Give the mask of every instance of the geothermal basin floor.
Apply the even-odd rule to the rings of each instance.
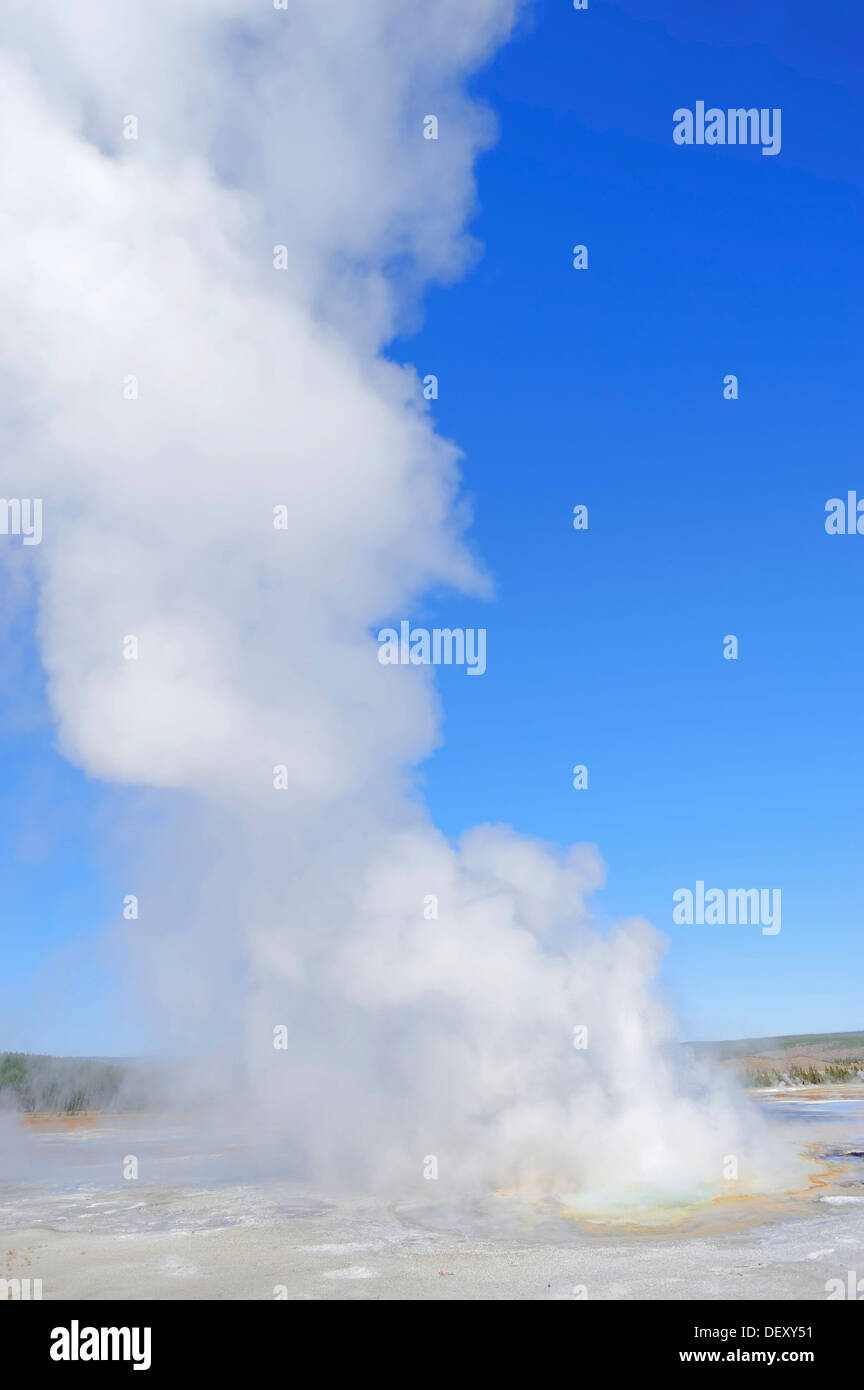
[[[239,1158],[232,1150],[213,1151],[205,1177],[189,1180],[194,1157],[183,1148],[181,1131],[153,1136],[148,1170],[159,1167],[159,1182],[117,1181],[117,1156],[147,1152],[142,1136],[104,1122],[85,1130],[49,1129],[10,1150],[23,1170],[0,1186],[0,1279],[42,1279],[42,1299],[537,1300],[826,1300],[832,1279],[847,1287],[849,1271],[864,1271],[864,1092],[849,1088],[841,1096],[814,1087],[806,1094],[766,1097],[789,1128],[790,1140],[822,1158],[812,1186],[780,1200],[725,1202],[721,1213],[698,1209],[684,1220],[650,1229],[577,1222],[552,1204],[492,1195],[477,1201],[452,1202],[424,1188],[399,1200],[318,1193],[294,1181],[233,1177]]]

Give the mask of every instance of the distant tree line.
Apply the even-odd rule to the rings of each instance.
[[[864,1081],[864,1058],[843,1058],[831,1063],[819,1065],[808,1065],[793,1064],[784,1071],[777,1069],[762,1069],[747,1072],[747,1083],[752,1087],[776,1087],[782,1083],[788,1085],[818,1085]]]
[[[126,1072],[123,1067],[113,1062],[87,1058],[70,1058],[20,1053],[0,1053],[0,1109],[11,1108],[28,1112],[76,1113],[91,1110],[105,1111],[117,1108],[125,1089]]]

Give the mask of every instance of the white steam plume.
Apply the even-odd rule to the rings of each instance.
[[[423,669],[381,667],[370,631],[434,584],[483,594],[486,581],[464,545],[456,449],[434,433],[415,375],[380,355],[424,284],[464,272],[474,252],[462,229],[474,198],[472,164],[491,134],[489,117],[464,94],[464,80],[509,33],[511,0],[295,0],[282,12],[262,0],[63,0],[41,5],[7,0],[0,23],[0,121],[2,132],[0,335],[8,491],[46,499],[38,633],[62,750],[95,778],[159,789],[177,803],[147,893],[147,927],[137,932],[145,994],[159,1005],[165,1036],[241,1046],[249,1101],[319,1175],[346,1162],[365,1177],[415,1175],[430,1152],[451,1177],[495,1182],[533,1179],[584,1193],[613,1185],[720,1185],[723,1155],[747,1149],[734,1108],[689,1099],[666,1050],[672,1028],[650,989],[661,941],[646,923],[624,924],[607,939],[591,931],[586,899],[603,874],[591,847],[560,853],[503,829],[476,828],[454,849],[434,830],[410,789],[410,770],[434,748],[439,723],[435,689]],[[426,114],[439,117],[440,140],[421,138]],[[288,1052],[273,1050],[273,1028],[288,1027]],[[289,789],[273,790],[273,766],[286,765]],[[125,636],[138,638],[139,660],[123,660]],[[573,1048],[575,1026],[589,1028],[588,1050]],[[427,894],[439,898],[439,920],[424,919]],[[285,504],[288,529],[273,529],[273,507]],[[273,247],[286,247],[287,270],[274,270]],[[124,139],[125,117],[137,118],[138,139]],[[124,379],[135,376],[139,398],[124,399]]]

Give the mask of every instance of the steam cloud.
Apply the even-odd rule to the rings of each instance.
[[[723,1155],[749,1150],[737,1107],[691,1094],[670,1057],[671,1022],[650,989],[662,941],[645,922],[624,923],[607,938],[592,930],[587,900],[604,872],[591,846],[560,852],[501,828],[474,828],[456,848],[434,829],[412,788],[411,769],[436,746],[440,712],[428,670],[382,668],[371,632],[434,584],[483,595],[489,586],[465,542],[456,448],[434,432],[415,373],[384,359],[382,349],[413,312],[423,285],[464,273],[474,253],[463,229],[474,198],[472,163],[493,134],[490,116],[464,94],[464,81],[508,35],[515,6],[507,0],[295,0],[282,12],[259,0],[7,2],[0,25],[0,115],[3,145],[0,353],[4,378],[3,439],[21,495],[45,497],[38,634],[62,751],[95,778],[153,789],[162,833],[153,850],[148,807],[138,828],[150,866],[129,948],[166,1043],[211,1055],[215,1085],[226,1055],[237,1057],[248,1114],[300,1152],[309,1173],[350,1172],[388,1182],[417,1177],[428,1153],[453,1182],[536,1182],[577,1193],[632,1186],[721,1185]],[[426,114],[438,115],[440,140],[422,140]],[[273,790],[273,766],[288,767],[288,790]],[[122,659],[124,636],[138,638],[139,660]],[[273,1049],[275,1026],[288,1028],[288,1051]],[[273,246],[287,247],[287,270],[273,269]],[[574,1027],[588,1027],[588,1049],[573,1048]],[[138,400],[123,399],[126,376],[138,378]],[[423,917],[428,894],[438,896],[438,920]],[[127,115],[138,118],[138,139],[123,138]],[[277,505],[287,507],[287,530],[272,527]]]

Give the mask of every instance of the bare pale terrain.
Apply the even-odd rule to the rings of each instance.
[[[660,1211],[637,1225],[573,1218],[558,1203],[491,1194],[478,1200],[452,1199],[428,1182],[398,1199],[316,1191],[271,1175],[248,1176],[247,1156],[236,1146],[194,1151],[194,1136],[157,1121],[117,1117],[76,1128],[39,1124],[34,1132],[14,1122],[18,1138],[10,1144],[7,1116],[2,1140],[19,1173],[0,1188],[0,1277],[42,1279],[44,1299],[504,1299],[511,1300],[634,1299],[826,1299],[828,1284],[864,1267],[864,1086],[844,1086],[764,1094],[759,1101],[806,1162],[806,1180],[799,1191],[742,1199],[731,1195],[674,1213]],[[118,1181],[118,1166],[129,1152],[140,1155],[148,1180]]]

